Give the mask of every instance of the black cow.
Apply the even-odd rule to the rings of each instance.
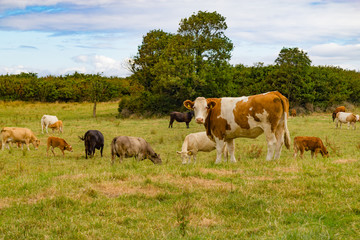
[[[187,126],[187,128],[189,128],[189,124],[192,119],[192,118],[194,115],[193,111],[191,111],[186,113],[176,112],[171,112],[170,115],[170,119],[169,128],[171,127],[172,129],[174,120],[176,120],[178,122],[185,122]]]
[[[86,159],[88,158],[88,154],[91,157],[93,157],[95,150],[96,149],[100,150],[101,154],[101,158],[103,155],[102,156],[104,144],[104,139],[103,135],[100,131],[96,130],[89,130],[85,133],[84,137],[79,137],[85,144],[85,149]]]

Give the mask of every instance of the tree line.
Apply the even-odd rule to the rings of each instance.
[[[94,75],[77,73],[71,75],[38,77],[36,73],[23,73],[16,75],[0,75],[0,100],[18,100],[51,102],[58,101],[73,102],[90,101],[94,102],[94,113],[96,109],[96,102],[120,99],[118,111],[122,115],[126,116],[133,113],[149,115],[154,114],[167,114],[172,111],[184,111],[183,101],[187,99],[194,99],[199,96],[208,97],[231,97],[252,95],[277,90],[286,96],[290,101],[290,107],[304,107],[308,106],[324,110],[347,101],[356,104],[360,104],[360,72],[353,71],[331,66],[312,66],[311,61],[306,52],[295,47],[281,49],[273,64],[265,65],[260,62],[248,67],[242,64],[233,65],[229,63],[233,46],[232,41],[224,34],[227,27],[224,17],[216,12],[199,12],[181,20],[177,33],[168,33],[161,30],[151,30],[145,35],[135,57],[128,63],[128,67],[132,74],[128,78],[110,77],[105,77],[98,74]]]

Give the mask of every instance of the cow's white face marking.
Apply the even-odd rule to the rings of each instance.
[[[206,118],[208,114],[208,107],[206,99],[203,97],[199,97],[195,99],[193,107],[195,118],[196,122],[200,124],[204,124]]]

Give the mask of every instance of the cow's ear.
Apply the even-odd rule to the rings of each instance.
[[[179,151],[175,152],[180,155],[182,153]]]
[[[184,105],[187,109],[192,110],[193,110],[194,101],[193,103],[191,100],[187,100],[183,102]]]
[[[216,104],[217,103],[212,100],[211,100],[209,101],[208,101],[207,105],[209,109],[211,109],[215,107]]]

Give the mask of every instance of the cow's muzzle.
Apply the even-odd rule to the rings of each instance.
[[[196,118],[196,123],[201,124],[205,123],[204,122],[204,119],[202,118]]]

